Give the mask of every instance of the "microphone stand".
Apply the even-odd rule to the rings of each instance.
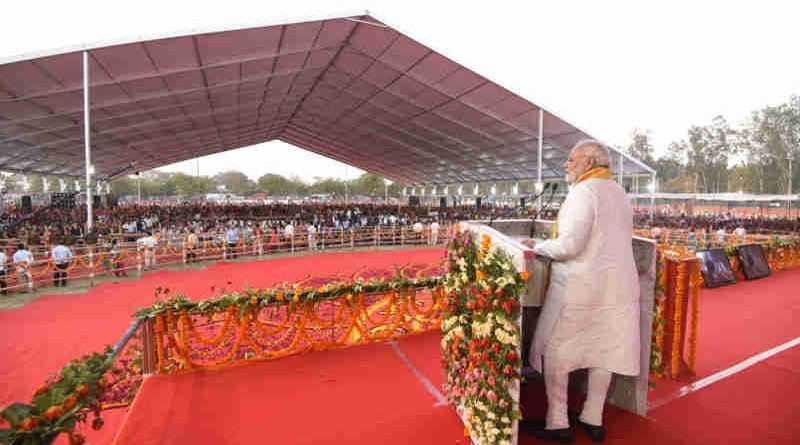
[[[549,196],[547,200],[543,206],[541,208],[539,212],[540,213],[546,210],[554,199],[555,193],[558,189],[559,188],[557,183],[554,183]]]
[[[531,202],[534,202],[550,189],[553,183],[548,182],[544,186],[543,190],[534,196],[531,200]],[[533,238],[535,233],[535,220],[539,215],[540,209],[537,209],[535,216],[531,218],[531,227],[530,231],[529,238]]]

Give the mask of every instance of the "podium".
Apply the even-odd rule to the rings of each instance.
[[[553,225],[552,221],[521,219],[511,220],[481,221],[469,221],[461,223],[463,230],[469,230],[478,238],[484,234],[489,235],[494,243],[508,254],[517,270],[528,270],[527,292],[520,297],[520,303],[523,309],[520,322],[522,341],[520,354],[523,358],[523,367],[520,374],[529,378],[536,374],[529,366],[528,356],[537,321],[545,300],[545,287],[548,265],[551,259],[536,255],[532,249],[521,243],[530,238],[542,240],[551,238]],[[646,416],[653,314],[655,293],[656,269],[656,245],[654,241],[645,238],[633,237],[632,246],[640,284],[640,330],[641,339],[640,364],[641,372],[639,376],[627,376],[615,375],[613,384],[609,392],[608,401],[618,407],[642,416]],[[571,382],[586,391],[586,373],[577,372]]]

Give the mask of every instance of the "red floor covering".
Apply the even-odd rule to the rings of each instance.
[[[794,321],[800,318],[800,270],[776,272],[770,277],[758,280],[741,282],[734,285],[712,289],[703,289],[701,296],[697,353],[697,374],[693,376],[683,375],[678,382],[667,379],[656,379],[656,390],[650,393],[650,401],[669,399],[680,387],[730,367],[745,359],[778,346],[800,336],[800,326]]]
[[[159,271],[145,274],[138,280],[103,283],[82,294],[62,295],[44,295],[22,308],[0,312],[0,407],[18,401],[29,401],[32,392],[52,373],[56,373],[70,360],[88,351],[100,350],[107,344],[114,344],[123,334],[132,321],[131,314],[138,308],[152,304],[155,300],[155,288],[164,287],[183,293],[193,299],[202,299],[212,295],[211,286],[233,290],[249,287],[266,287],[285,281],[293,282],[303,279],[309,275],[320,276],[350,275],[354,273],[368,275],[371,270],[391,269],[393,265],[438,263],[443,257],[443,249],[417,249],[392,251],[331,253],[307,256],[236,263],[211,263],[207,269],[179,271]],[[109,442],[121,419],[120,409],[109,413],[106,426],[99,435],[89,430],[89,437],[95,445]]]
[[[262,397],[241,386],[232,398],[218,388],[207,395],[195,394],[197,388],[208,388],[211,376],[182,376],[181,387],[193,389],[188,401],[175,398],[174,407],[185,411],[162,413],[170,425],[199,425],[202,418],[225,419],[224,425],[261,431],[259,424],[269,418],[275,425],[294,425],[294,439],[273,442],[303,443],[308,436],[320,442],[330,433],[336,443],[358,442],[355,436],[368,438],[382,431],[381,443],[407,443],[431,436],[439,443],[465,443],[460,425],[449,407],[432,407],[433,399],[386,344],[309,355],[217,372],[239,372],[240,378],[261,384]],[[0,313],[0,323],[5,340],[0,351],[0,370],[6,378],[0,384],[0,404],[23,398],[50,372],[57,370],[70,358],[118,339],[128,322],[129,309],[152,302],[155,286],[169,284],[194,296],[208,295],[211,284],[222,285],[231,278],[233,289],[248,280],[251,286],[268,285],[269,276],[292,281],[304,277],[307,269],[268,262],[225,264],[210,269],[210,275],[188,272],[147,274],[141,281],[100,286],[80,298],[47,296],[20,310]],[[605,415],[611,444],[767,443],[772,444],[800,443],[800,431],[795,420],[800,392],[800,347],[794,347],[729,378],[653,410],[646,420],[609,407]],[[780,272],[765,279],[702,292],[697,376],[674,383],[661,379],[651,397],[667,397],[675,388],[733,365],[749,357],[800,336],[800,328],[792,321],[800,315],[800,271]],[[439,369],[438,335],[430,334],[404,339],[398,344],[407,357],[438,387],[443,378]],[[385,263],[411,262],[390,251],[371,258],[338,258],[334,255],[320,255],[314,263],[315,273],[321,274]],[[246,391],[252,399],[245,407],[262,410],[265,415],[243,414],[246,423],[224,416],[224,411]],[[524,393],[527,413],[543,415],[544,395],[540,384],[532,384]],[[118,427],[119,410],[100,436],[89,436],[93,444],[107,443]],[[139,402],[145,400],[146,388],[167,378],[149,379],[129,417],[129,428],[140,413]],[[273,376],[270,369],[283,362],[293,365],[287,376]],[[441,250],[431,250],[413,260],[430,261],[441,258]],[[209,438],[216,430],[211,419],[203,428]],[[264,372],[248,377],[250,367]],[[180,443],[219,443],[214,441],[184,441]],[[275,263],[302,261],[308,258],[275,261]],[[307,370],[323,369],[310,377]],[[155,432],[161,423],[151,420]],[[589,443],[578,434],[578,443]],[[520,443],[536,443],[525,437]]]
[[[454,412],[446,407],[435,407],[436,398],[429,393],[390,345],[383,343],[309,354],[270,362],[173,377],[156,377],[147,379],[115,443],[120,444],[239,444],[262,443],[299,444],[368,444],[383,443],[406,444],[437,444],[463,442],[463,427]],[[399,341],[401,350],[427,349],[438,342],[439,334],[427,334],[408,341]],[[426,358],[437,356],[425,353]]]

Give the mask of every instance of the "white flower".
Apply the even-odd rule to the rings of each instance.
[[[511,445],[510,441],[508,440],[503,440],[498,444],[501,445]]]
[[[491,412],[487,413],[487,418],[491,420],[495,420],[496,418],[496,416],[494,412]]]
[[[500,433],[500,430],[498,428],[494,428],[490,431],[492,435],[496,435]]]
[[[504,434],[506,434],[510,435],[512,433],[512,429],[510,428],[504,428],[503,431]]]
[[[501,422],[506,423],[510,423],[510,419],[506,416],[504,416],[501,418]]]

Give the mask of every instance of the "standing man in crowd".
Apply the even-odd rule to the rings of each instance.
[[[27,290],[31,292],[34,288],[32,275],[30,269],[32,266],[34,259],[32,253],[26,249],[24,243],[18,243],[16,251],[12,257],[13,264],[17,267],[17,273],[20,283],[24,278],[27,283]]]
[[[139,240],[140,248],[144,250],[144,269],[153,269],[156,265],[156,251],[157,241],[150,232],[145,232],[146,236]]]
[[[1,291],[3,295],[7,295],[7,275],[6,268],[8,260],[6,254],[4,250],[0,248],[0,285]]]
[[[196,262],[196,250],[199,245],[199,239],[193,228],[189,233],[186,239],[185,244],[185,248],[186,262],[191,263]]]
[[[227,258],[237,258],[237,250],[239,242],[239,231],[233,223],[230,227],[226,234],[227,250]]]
[[[438,223],[435,219],[430,225],[430,245],[435,246],[438,244],[438,238],[439,228],[440,228]]]
[[[541,316],[538,322],[530,355],[531,365],[544,374],[548,406],[545,425],[526,420],[521,423],[522,430],[540,439],[565,443],[574,439],[567,412],[568,375],[571,371],[588,368],[588,390],[581,414],[573,423],[589,434],[594,441],[603,441],[605,436],[602,418],[604,404],[613,373],[635,376],[640,372],[639,287],[632,249],[632,209],[624,189],[613,180],[608,150],[599,141],[585,140],[575,145],[565,165],[567,181],[573,184],[559,213],[554,230],[554,239],[534,245],[535,253],[553,258],[551,279]]]
[[[51,258],[55,266],[54,277],[54,286],[59,287],[66,287],[67,283],[67,270],[74,259],[72,251],[59,240],[56,241],[57,245],[52,249]]]

